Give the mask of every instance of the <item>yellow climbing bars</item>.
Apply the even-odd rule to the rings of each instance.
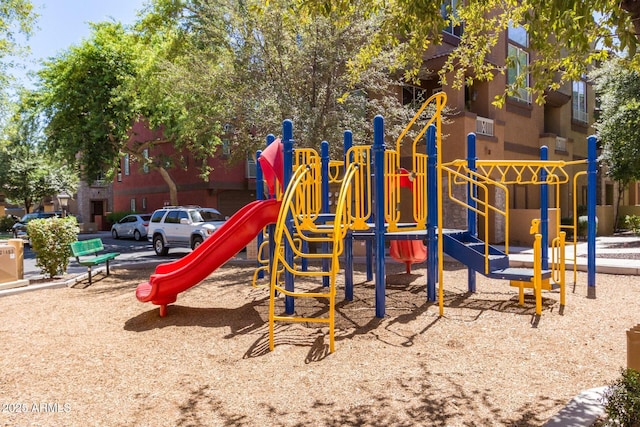
[[[346,169],[338,199],[333,223],[323,226],[310,221],[301,214],[308,208],[297,204],[307,202],[310,198],[301,193],[314,190],[308,183],[319,170],[310,164],[298,166],[284,195],[278,221],[275,228],[274,238],[277,248],[286,240],[296,256],[318,259],[326,259],[330,262],[327,271],[318,270],[300,271],[287,261],[284,251],[276,251],[273,261],[272,272],[283,268],[295,276],[310,277],[329,277],[329,288],[318,290],[306,284],[299,284],[300,290],[288,290],[280,283],[276,274],[271,274],[269,317],[269,346],[272,351],[275,345],[274,330],[276,321],[325,323],[329,325],[330,352],[334,352],[336,276],[339,270],[339,257],[343,250],[343,241],[347,231],[351,225],[348,207],[352,203],[350,187],[359,179],[359,164],[351,163]],[[278,294],[296,298],[328,298],[328,318],[298,316],[294,315],[275,315],[275,301]],[[304,253],[294,245],[294,230],[299,233],[300,238],[311,241],[327,243],[331,245],[332,251],[326,254],[316,254]],[[288,218],[292,220],[292,227],[288,223]]]
[[[415,230],[422,230],[426,229],[427,209],[427,158],[424,147],[419,149],[418,144],[422,141],[427,130],[433,123],[436,127],[436,141],[439,148],[441,143],[442,125],[442,113],[446,104],[446,96],[445,92],[439,92],[427,99],[422,105],[397,138],[395,150],[385,150],[385,192],[388,199],[385,208],[385,220],[388,225],[388,232],[399,231],[401,195],[401,180],[409,179],[412,196],[412,209],[414,226],[403,225],[402,230],[406,231]],[[413,137],[411,148],[412,163],[411,171],[401,170],[400,163],[402,142],[409,134],[423,115],[431,115]]]
[[[371,167],[372,163],[370,146],[353,146],[348,151],[346,156],[347,162],[347,169],[352,165],[357,165],[357,169],[355,170],[350,178],[351,182],[344,183],[347,177],[346,170],[341,191],[347,191],[345,205],[347,220],[352,230],[368,230],[369,226],[366,222],[371,218],[372,208]]]
[[[294,169],[304,166],[308,166],[308,173],[304,173],[304,178],[298,183],[299,187],[294,195],[295,199],[295,218],[301,222],[301,229],[313,228],[316,220],[321,211],[321,160],[316,151],[312,149],[299,148],[294,151],[294,160],[293,158]]]

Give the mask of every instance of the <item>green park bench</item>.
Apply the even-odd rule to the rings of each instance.
[[[89,285],[92,285],[92,267],[106,262],[106,275],[109,276],[109,261],[117,257],[119,253],[99,253],[105,250],[101,238],[92,239],[77,241],[70,244],[71,250],[78,263],[83,266],[87,266],[88,272]]]

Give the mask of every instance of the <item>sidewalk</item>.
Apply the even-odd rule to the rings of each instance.
[[[596,238],[596,273],[627,275],[640,275],[640,236],[628,235],[621,235],[617,236],[604,236]],[[567,241],[565,253],[567,271],[573,270],[575,263],[578,271],[587,271],[587,242],[578,242],[574,252],[574,246]],[[510,265],[514,267],[531,267],[533,263],[533,248],[514,247],[509,249]]]

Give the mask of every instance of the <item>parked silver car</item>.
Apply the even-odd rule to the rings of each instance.
[[[126,238],[132,238],[138,241],[145,239],[146,237],[151,214],[131,214],[124,217],[120,220],[112,225],[111,232],[113,239]]]

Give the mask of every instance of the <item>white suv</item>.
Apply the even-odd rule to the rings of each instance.
[[[194,249],[223,224],[226,219],[218,210],[211,208],[204,208],[196,206],[175,207],[171,206],[156,210],[152,215],[148,225],[147,239],[152,242],[155,253],[159,256],[166,256],[170,247],[184,247]]]

